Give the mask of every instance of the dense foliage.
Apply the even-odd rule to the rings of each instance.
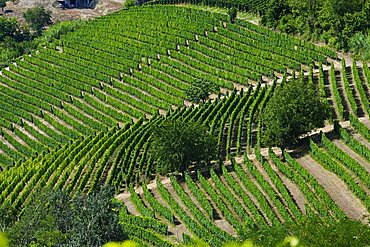
[[[64,191],[58,191],[42,192],[31,201],[26,208],[23,209],[19,215],[19,220],[12,225],[8,226],[6,230],[10,240],[10,246],[28,246],[31,244],[38,246],[99,246],[109,241],[122,240],[124,236],[119,224],[118,212],[120,205],[112,199],[113,193],[107,188],[102,188],[101,190],[88,196],[80,194],[72,198]]]
[[[15,18],[7,18],[0,15],[0,47],[1,51],[0,56],[0,68],[5,66],[9,64],[13,60],[29,50],[35,46],[29,41],[32,37],[28,29],[20,25]]]
[[[0,47],[1,51],[0,56],[0,68],[8,66],[12,62],[23,54],[31,52],[34,49],[40,44],[45,45],[45,41],[50,42],[55,38],[59,38],[60,36],[52,34],[59,33],[57,34],[65,33],[65,27],[71,26],[70,22],[61,23],[57,25],[58,27],[54,28],[44,37],[40,37],[44,26],[51,24],[51,12],[46,10],[40,6],[35,6],[37,7],[26,10],[23,14],[25,19],[29,26],[20,24],[15,18],[8,18],[4,16],[0,16]],[[72,25],[76,27],[76,24]],[[71,29],[68,29],[69,32]],[[0,6],[1,8],[1,1]]]
[[[154,129],[152,148],[151,152],[154,158],[158,163],[157,170],[162,174],[166,174],[170,172],[178,171],[183,172],[187,170],[191,165],[195,164],[197,167],[208,166],[210,161],[217,158],[217,140],[213,136],[209,134],[204,126],[195,122],[184,122],[180,119],[176,120],[166,120]]]
[[[268,26],[276,28],[284,32],[292,34],[298,34],[304,37],[322,41],[334,47],[347,49],[350,48],[350,39],[359,32],[367,30],[370,26],[369,20],[370,18],[370,1],[354,0],[355,1],[337,0],[305,0],[301,1],[291,0],[287,1],[283,0],[271,0],[269,4],[266,12],[262,19],[262,23]]]
[[[229,17],[230,17],[230,21],[231,23],[235,23],[235,20],[237,16],[237,10],[234,6],[232,9],[231,7],[228,11]]]
[[[52,24],[51,17],[51,11],[45,10],[46,9],[42,6],[36,6],[36,7],[26,10],[23,14],[24,19],[25,19],[28,24],[32,29],[34,31],[38,34],[41,34],[43,28],[48,25]]]
[[[308,65],[315,61],[326,62],[326,57],[336,58],[336,54],[325,47],[320,47],[298,39],[276,33],[242,20],[237,19],[235,24],[229,24],[229,16],[189,8],[173,6],[147,6],[124,11],[99,19],[80,24],[58,24],[48,29],[41,40],[42,47],[10,65],[8,70],[4,70],[1,78],[1,116],[0,123],[5,137],[0,143],[5,156],[0,156],[0,163],[8,166],[22,158],[26,159],[37,153],[41,153],[49,147],[54,148],[82,135],[86,136],[137,120],[145,115],[148,119],[159,112],[166,111],[173,106],[182,106],[186,97],[186,90],[198,80],[205,81],[217,86],[232,90],[235,83],[246,87],[272,75],[273,71],[284,74],[287,69],[298,70],[302,63]],[[137,14],[149,21],[143,22],[135,22]],[[6,148],[5,141],[11,143],[16,150]],[[22,133],[23,126],[35,139]],[[255,113],[256,107],[248,114],[245,106],[245,117]],[[258,99],[263,99],[262,93]],[[190,17],[193,21],[188,23]]]
[[[197,103],[197,104],[202,102],[203,103],[208,99],[212,91],[213,92],[217,92],[219,91],[219,87],[209,82],[200,80],[196,80],[186,91],[186,98],[192,102]]]
[[[2,10],[3,13],[4,11],[4,7],[5,9],[7,0],[0,0],[0,7]]]
[[[278,146],[284,149],[297,141],[299,136],[308,132],[315,128],[322,127],[324,126],[324,121],[328,116],[328,112],[327,105],[323,103],[317,91],[314,86],[304,81],[298,80],[293,80],[288,83],[281,86],[278,89],[267,104],[262,117],[264,144],[271,147]]]

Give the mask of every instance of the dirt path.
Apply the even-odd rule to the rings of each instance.
[[[29,138],[33,140],[34,141],[39,142],[39,140],[30,133],[24,128],[16,124],[14,124],[15,129],[16,128],[25,135]]]
[[[369,213],[359,199],[355,197],[348,187],[346,186],[344,182],[339,179],[336,175],[330,172],[325,169],[308,155],[304,156],[296,160],[317,179],[320,185],[324,187],[324,188],[341,209],[345,212],[347,216],[353,219],[360,220],[365,223],[363,216]]]
[[[219,178],[224,185],[230,192],[230,194],[233,194],[236,201],[238,201],[241,206],[242,206],[244,210],[250,216],[248,217],[252,217],[252,213],[248,207],[248,205],[247,205],[243,202],[242,198],[237,195],[236,194],[235,192],[227,182],[223,176],[219,176]]]
[[[304,195],[297,186],[296,184],[295,184],[289,179],[282,174],[272,161],[269,160],[269,164],[270,164],[272,168],[276,173],[284,184],[296,203],[301,212],[305,213],[305,204],[307,204],[307,201]]]
[[[342,141],[340,140],[333,140],[332,142],[338,147],[346,153],[353,159],[363,166],[368,172],[370,175],[370,162],[369,162],[361,156],[355,152]]]
[[[116,198],[117,199],[121,201],[123,201],[126,206],[129,213],[136,216],[140,215],[140,214],[137,210],[135,206],[131,200],[131,196],[129,192],[125,192],[125,193],[117,195]]]
[[[36,131],[42,135],[51,139],[51,136],[50,136],[45,132],[38,127],[38,126],[33,123],[23,119],[24,122],[32,128],[36,130]]]
[[[248,177],[254,184],[258,189],[264,197],[266,201],[271,207],[271,208],[275,215],[279,220],[280,222],[284,222],[284,218],[281,215],[275,204],[265,191],[261,185],[259,183],[249,171],[246,171],[247,168],[246,167],[242,167],[246,173]],[[254,159],[249,159],[255,164],[257,161]]]
[[[187,229],[184,223],[182,222],[176,217],[180,223],[175,225],[176,226],[169,226],[168,231],[175,235],[181,242],[183,233],[185,233],[189,235],[192,235]],[[155,182],[153,183],[148,185],[148,189],[151,189],[151,192],[155,199],[163,205],[170,209],[172,208],[168,206],[168,205],[162,198],[160,194],[157,190],[156,188],[156,184]],[[169,177],[168,179],[163,180],[162,183],[167,189],[171,184]],[[178,198],[173,197],[179,204],[182,208],[184,208],[183,204],[178,202],[181,200]],[[172,190],[173,191],[168,190],[172,196],[176,193]],[[187,212],[190,217],[190,212]],[[174,213],[173,211],[174,215],[177,215]]]
[[[204,192],[202,193],[204,194],[214,210],[214,215],[216,215],[214,222],[216,225],[218,227],[229,233],[234,236],[236,236],[236,232],[232,226],[224,217],[221,211],[216,204],[204,189],[198,182],[197,185],[200,191]]]
[[[6,155],[7,157],[11,158],[8,156],[6,154],[3,150],[0,149],[0,155],[4,155],[4,157]]]
[[[11,143],[7,141],[4,137],[0,136],[0,141],[11,149],[15,151],[17,151],[17,150]]]
[[[370,119],[368,118],[364,118],[360,121],[365,125],[366,125],[369,130],[370,128]]]
[[[266,214],[262,209],[256,198],[248,191],[240,180],[234,172],[233,172],[229,174],[234,177],[234,178],[239,184],[240,186],[247,195],[251,200],[254,204],[258,210],[259,212],[268,223],[270,225],[272,225],[271,219],[268,218]]]
[[[330,68],[328,70],[324,71],[324,75],[326,76],[326,80],[328,83],[325,88],[329,93],[331,95],[330,99],[327,100],[332,103],[333,108],[335,112],[335,115],[337,119],[340,119],[339,114],[340,116],[339,111],[337,106],[338,102],[336,102],[333,89],[332,86],[333,83],[338,83],[335,81],[333,82],[332,80]],[[335,70],[334,71],[335,73]]]
[[[94,101],[103,106],[107,108],[108,108],[112,109],[118,113],[129,116],[135,122],[139,121],[138,120],[138,119],[123,111],[111,105],[110,105],[96,97],[95,95],[91,94],[87,95],[94,100]],[[125,122],[119,122],[121,127],[123,126]],[[86,100],[85,102],[87,103]]]
[[[184,182],[179,183],[186,194],[197,207],[205,216],[206,214],[206,213],[203,208],[192,193],[191,192]]]
[[[10,130],[4,129],[3,130],[5,133],[6,131],[8,135],[12,137],[12,138],[23,146],[29,147],[27,143],[22,139],[14,133],[13,134]]]
[[[276,195],[280,200],[285,207],[287,213],[291,215],[294,219],[294,216],[290,209],[289,208],[288,204],[280,192],[276,187],[273,182],[271,178],[262,166],[259,161],[255,161],[254,163],[257,169],[268,183],[273,190]],[[270,162],[267,161],[271,167],[271,165]],[[266,156],[265,157],[266,159]]]
[[[347,109],[346,109],[349,113],[354,114],[353,110],[349,102],[347,94],[345,90],[344,82],[343,81],[343,77],[344,75],[342,71],[342,67],[338,68],[340,71],[340,80],[338,80],[338,90],[341,90],[342,93],[341,94],[343,104],[345,105]],[[347,76],[348,78],[348,75]]]
[[[352,94],[357,106],[357,112],[358,116],[362,117],[365,116],[365,109],[362,101],[356,84],[353,70],[353,66],[347,66],[346,68],[347,76],[349,84]]]
[[[370,148],[370,141],[366,140],[363,136],[358,133],[352,133],[352,136],[358,141],[362,144],[366,146],[369,150]]]

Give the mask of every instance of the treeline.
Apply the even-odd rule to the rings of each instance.
[[[37,6],[27,10],[23,13],[23,17],[27,24],[22,24],[15,18],[7,18],[4,10],[2,17],[0,14],[0,51],[1,49],[0,58],[0,68],[8,66],[13,60],[23,54],[28,53],[33,49],[37,47],[41,40],[39,38],[42,34],[46,26],[50,25],[52,24],[51,17],[51,12],[45,9],[41,6]],[[6,4],[1,5],[0,1],[0,7],[6,8]]]
[[[107,187],[102,187],[90,195],[79,194],[72,197],[64,190],[56,190],[44,189],[39,191],[38,195],[31,199],[30,203],[19,212],[11,204],[0,204],[0,235],[3,230],[9,239],[9,246],[52,246],[56,247],[69,246],[101,246],[105,243],[111,241],[121,241],[127,238],[126,234],[123,230],[119,223],[119,212],[125,209],[122,204],[113,198],[113,193],[111,189]],[[2,242],[0,237],[0,246],[4,246]]]
[[[309,39],[321,41],[329,45],[338,49],[350,50],[356,50],[361,52],[362,47],[367,46],[364,38],[358,33],[366,34],[370,26],[370,0],[351,0],[353,1],[341,0],[271,0],[268,5],[266,12],[262,18],[262,24],[272,27],[284,32],[292,34],[297,34]]]
[[[0,58],[0,68],[7,66],[14,58],[18,57],[23,54],[30,50],[33,46],[32,41],[31,43],[32,38],[31,34],[27,28],[20,26],[16,19],[10,19],[0,16],[0,51],[1,49]]]

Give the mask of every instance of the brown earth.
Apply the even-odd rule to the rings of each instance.
[[[52,19],[54,23],[56,22],[72,20],[76,20],[83,19],[81,20],[89,19],[105,15],[109,13],[117,11],[121,9],[125,0],[100,0],[94,9],[85,9],[81,8],[69,9],[63,9],[59,7],[59,3],[55,0],[16,0],[14,3],[10,1],[8,2],[3,15],[10,18],[15,17],[21,22],[25,22],[22,16],[27,9],[40,5],[45,7],[45,9],[52,11]]]
[[[315,177],[318,181],[321,186],[323,186],[328,193],[337,204],[346,214],[348,216],[353,219],[359,220],[365,223],[366,221],[363,217],[368,214],[367,210],[358,198],[353,195],[353,194],[344,182],[341,180],[334,174],[325,169],[320,165],[309,155],[304,156],[296,160]]]

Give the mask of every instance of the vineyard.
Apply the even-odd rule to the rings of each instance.
[[[283,222],[296,222],[304,215],[312,215],[335,220],[350,218],[365,222],[370,210],[370,69],[366,61],[356,61],[324,47],[269,30],[241,20],[232,25],[226,15],[177,6],[151,5],[117,12],[88,22],[79,28],[18,59],[15,63],[0,72],[0,204],[9,203],[20,211],[29,204],[34,195],[44,188],[63,189],[72,195],[82,192],[89,194],[103,185],[111,185],[115,190],[118,198],[123,201],[126,209],[120,215],[122,227],[131,239],[150,246],[171,246],[183,243],[193,243],[198,237],[213,246],[220,246],[224,243],[245,238],[245,228],[279,225]],[[320,132],[306,138],[306,143],[294,150],[267,149],[261,146],[261,128],[259,118],[271,96],[293,77],[316,85],[322,96],[331,107],[334,121]],[[202,123],[216,137],[223,162],[208,170],[187,172],[184,176],[174,175],[169,178],[155,176],[156,170],[150,151],[153,129],[167,119]],[[213,92],[213,97],[203,104],[194,105],[186,100],[186,90],[197,80],[208,81],[220,87],[222,92]]]
[[[204,1],[196,0],[155,0],[151,1],[145,1],[146,4],[197,4],[201,4],[211,6],[215,6],[223,8],[230,8],[234,7],[240,10],[241,11],[250,11],[258,13],[260,12],[264,12],[265,11],[267,7],[267,3],[266,1],[258,0],[208,0]]]

